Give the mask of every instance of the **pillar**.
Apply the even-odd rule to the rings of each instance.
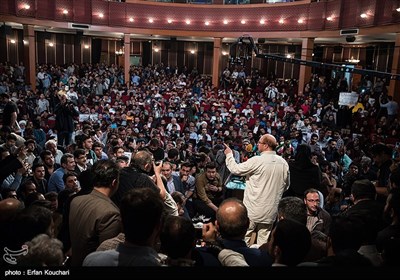
[[[213,87],[214,87],[218,88],[219,84],[220,64],[221,48],[222,44],[222,38],[214,38],[213,57],[213,64],[212,81]]]
[[[123,54],[124,60],[123,64],[124,70],[124,77],[127,87],[129,87],[130,81],[130,40],[130,34],[124,34],[124,56]]]
[[[25,45],[24,43],[24,64],[26,71],[26,75],[25,79],[27,84],[31,84],[31,88],[34,93],[36,90],[36,70],[35,55],[36,51],[34,26],[32,25],[24,25],[23,28],[23,36],[26,43]]]
[[[400,49],[400,33],[396,34],[395,46],[393,56],[391,73],[394,74],[399,74],[399,69]],[[393,98],[396,102],[400,104],[400,92],[399,94],[400,88],[400,81],[396,80],[390,80],[389,90],[388,91],[388,95],[393,96]]]
[[[310,66],[300,65],[299,81],[298,90],[298,94],[302,96],[305,85],[309,82],[311,76],[311,72],[312,68]],[[301,60],[306,60],[311,61],[312,59],[312,55],[314,47],[314,38],[303,38],[302,41]]]

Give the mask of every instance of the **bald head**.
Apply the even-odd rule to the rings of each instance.
[[[18,211],[22,209],[22,203],[18,200],[14,198],[6,198],[8,199],[1,200],[0,203],[0,222],[4,222],[12,220],[14,217],[18,212]]]
[[[277,142],[275,138],[275,137],[270,134],[265,134],[261,136],[260,141],[262,143],[266,143],[268,146],[267,150],[275,151],[273,150],[275,150],[277,146]]]
[[[241,201],[235,198],[230,198],[223,201],[219,207],[216,214],[216,223],[218,230],[223,238],[230,239],[243,239],[249,225],[249,221],[246,207],[244,205]]]

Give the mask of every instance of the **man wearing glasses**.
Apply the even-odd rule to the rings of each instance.
[[[277,141],[271,134],[263,134],[260,138],[257,144],[260,155],[249,158],[246,162],[237,164],[234,160],[232,150],[225,143],[226,164],[228,168],[233,174],[246,177],[246,185],[243,202],[247,208],[250,224],[245,237],[246,244],[251,245],[250,240],[253,233],[257,235],[255,243],[259,245],[266,243],[277,215],[277,209],[278,203],[282,196],[283,192],[287,190],[289,186],[289,167],[286,161],[281,157],[276,154]]]

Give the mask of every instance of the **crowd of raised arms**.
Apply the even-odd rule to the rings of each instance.
[[[0,249],[7,248],[3,263],[36,266],[337,266],[394,266],[400,264],[400,172],[398,165],[400,158],[400,128],[398,103],[387,92],[389,81],[375,77],[364,76],[360,84],[350,89],[346,79],[339,74],[334,79],[313,74],[304,89],[299,89],[295,79],[282,80],[254,69],[233,65],[221,70],[219,85],[213,85],[210,76],[204,75],[197,70],[161,64],[144,66],[130,66],[129,73],[130,81],[125,81],[123,66],[99,64],[36,65],[36,91],[26,81],[26,70],[23,64],[0,63],[1,130],[0,137]],[[354,106],[338,105],[340,93],[352,90],[358,93],[358,103]],[[263,236],[248,236],[250,228],[268,224],[272,226]],[[283,158],[279,168],[287,166],[287,179],[279,177],[276,158],[272,161],[271,155]],[[253,220],[266,209],[271,209],[266,223]],[[274,202],[270,195],[256,196],[257,188],[273,190]],[[14,257],[11,252],[19,252],[24,244],[28,244],[28,253]],[[258,200],[266,198],[255,206],[252,199]],[[258,177],[259,186],[253,182]]]

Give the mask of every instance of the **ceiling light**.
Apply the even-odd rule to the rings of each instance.
[[[85,49],[89,49],[89,45],[84,45],[84,47]]]
[[[327,17],[328,22],[329,21],[333,21],[333,17],[331,16],[329,17]]]
[[[195,50],[191,50],[190,52],[191,54],[195,54]]]
[[[131,22],[135,21],[134,20],[133,17],[130,17],[129,20]]]
[[[206,21],[205,24],[207,26],[211,23],[208,21]]]
[[[304,20],[303,19],[299,19],[298,22],[300,24],[304,23]]]
[[[261,19],[260,22],[260,24],[265,24],[265,20],[263,19]]]
[[[22,7],[27,10],[30,9],[30,5],[28,4],[26,4]]]
[[[246,21],[245,20],[241,20],[241,24],[246,24]]]
[[[68,10],[64,9],[63,12],[64,15],[67,15],[68,14]]]
[[[16,42],[13,38],[12,40],[11,38],[10,43],[15,44]]]
[[[359,16],[362,18],[366,18],[369,16],[365,13],[364,13]]]
[[[283,18],[282,20],[281,18],[279,21],[280,24],[283,24],[284,22]]]
[[[222,55],[224,56],[228,55],[228,52],[224,51],[222,51]]]
[[[228,20],[224,20],[223,23],[224,24],[226,24],[224,25],[228,24]]]
[[[102,14],[101,12],[99,15],[100,18],[103,18],[104,16],[103,12]]]
[[[155,47],[154,50],[155,52],[159,52],[159,48],[157,47]]]
[[[51,41],[48,45],[51,47],[55,46],[54,45]]]
[[[172,23],[172,19],[168,19],[167,21],[170,25]]]
[[[398,12],[400,12],[400,7],[395,10]]]
[[[185,22],[187,22],[185,23],[189,25],[191,22],[188,18]]]
[[[153,23],[154,22],[153,18],[149,18],[148,21],[149,23]]]

